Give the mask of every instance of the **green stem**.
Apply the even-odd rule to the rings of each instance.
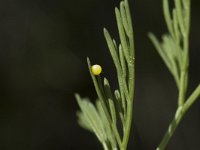
[[[122,145],[120,149],[122,150],[126,150],[127,148],[128,143],[131,129],[132,121],[133,110],[132,105],[133,105],[133,101],[132,99],[129,103],[128,101],[128,106],[129,104],[127,111],[127,115],[126,130],[125,131]]]
[[[182,54],[184,54],[183,59],[183,64],[181,68],[181,77],[180,82],[179,93],[178,106],[182,106],[184,104],[185,100],[185,95],[186,95],[188,80],[187,82],[188,74],[189,58],[189,33],[187,33],[183,35],[184,40],[183,43],[184,43],[183,50],[184,53]]]
[[[164,150],[166,147],[169,141],[173,135],[173,134],[178,126],[180,122],[184,116],[185,114],[196,100],[197,100],[200,95],[200,83],[198,86],[191,95],[188,99],[183,106],[178,107],[178,108],[174,117],[174,118],[170,124],[166,133],[160,144],[156,150]]]
[[[185,102],[184,106],[184,110],[187,111],[192,105],[200,95],[200,83],[194,91],[186,102]]]
[[[179,107],[183,105],[185,100],[186,88],[186,80],[187,72],[183,71],[181,71],[181,76],[180,83],[179,92],[178,105]]]
[[[183,57],[181,69],[181,77],[180,82],[179,93],[178,106],[182,106],[184,104],[185,100],[185,96],[187,91],[188,77],[189,58],[189,36],[190,28],[189,30],[190,24],[190,7],[189,5],[187,10],[185,10],[187,15],[187,23],[184,24],[186,25],[182,27],[183,29],[182,28],[183,45]],[[181,23],[180,26],[182,26]],[[176,0],[178,1],[180,0]],[[183,20],[182,18],[181,20]],[[180,13],[180,10],[179,11]]]
[[[109,150],[109,149],[106,143],[104,143],[106,142],[102,143],[104,150]]]
[[[164,137],[161,142],[157,149],[155,150],[164,150],[166,147],[173,134],[175,130],[179,124],[183,116],[183,113],[179,113],[182,111],[182,107],[179,107],[176,112],[176,114],[177,114],[179,115],[175,115],[174,119],[172,121],[169,126],[167,131],[164,136]]]

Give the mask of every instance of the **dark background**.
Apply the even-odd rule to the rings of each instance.
[[[95,136],[84,130],[77,125],[76,112],[78,108],[74,95],[75,91],[79,93],[83,96],[88,96],[94,101],[96,96],[88,71],[86,63],[86,57],[89,56],[93,62],[103,65],[103,76],[107,76],[113,87],[116,87],[116,80],[115,71],[102,32],[103,27],[106,26],[114,37],[118,37],[116,27],[114,12],[114,6],[119,5],[119,0],[24,0],[0,0],[0,150],[77,150],[81,149],[88,150],[97,150],[102,148]],[[147,37],[147,33],[151,31],[155,33],[159,36],[166,31],[162,11],[162,5],[161,0],[131,0],[130,4],[134,20],[135,39],[136,49],[136,92],[134,110],[134,124],[129,145],[129,149],[145,150],[153,150],[159,143],[175,111],[177,102],[177,90],[173,79],[164,64]],[[200,137],[200,103],[198,100],[184,118],[182,123],[177,130],[173,138],[168,145],[168,150],[196,150],[200,149],[199,141]],[[200,1],[196,0],[192,0],[192,22],[190,54],[191,58],[190,65],[190,81],[188,95],[196,87],[200,80],[200,42],[199,38],[200,32],[199,28],[200,26],[199,16],[200,10]]]

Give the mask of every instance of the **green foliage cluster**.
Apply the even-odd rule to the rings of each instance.
[[[111,55],[116,69],[118,80],[119,88],[113,92],[112,91],[108,81],[105,77],[103,83],[100,76],[96,76],[92,73],[91,68],[91,63],[88,57],[88,65],[90,72],[98,97],[95,107],[90,101],[86,101],[76,94],[76,97],[78,101],[82,111],[78,113],[79,119],[79,124],[89,130],[95,133],[99,140],[102,144],[105,149],[118,149],[124,150],[126,149],[130,133],[131,126],[132,120],[133,102],[134,92],[134,60],[135,62],[134,53],[134,49],[133,34],[132,23],[128,1],[126,0],[120,2],[120,8],[115,8],[115,12],[116,18],[119,34],[120,40],[120,44],[117,44],[113,38],[110,35],[107,29],[104,28],[104,35]],[[124,133],[119,133],[121,129]]]
[[[148,34],[155,47],[157,51],[165,63],[170,72],[173,76],[177,86],[179,93],[177,102],[178,104],[175,116],[168,129],[163,139],[157,149],[158,150],[163,150],[166,146],[174,132],[181,120],[184,115],[191,106],[197,99],[200,93],[200,83],[194,91],[187,100],[186,96],[188,87],[188,77],[189,71],[188,73],[189,63],[189,44],[190,22],[190,11],[191,0],[174,0],[174,8],[170,12],[169,4],[169,0],[163,0],[163,10],[167,28],[169,33],[162,36],[162,40],[160,43],[158,40],[152,33]]]
[[[115,12],[117,24],[120,40],[120,44],[117,44],[106,29],[104,29],[104,34],[113,62],[115,66],[117,75],[119,88],[113,92],[108,81],[105,77],[102,82],[102,77],[94,75],[91,69],[91,63],[88,57],[87,61],[90,73],[98,98],[95,105],[86,98],[82,98],[76,93],[76,98],[81,109],[77,114],[79,119],[78,121],[81,126],[95,134],[105,150],[126,150],[130,134],[130,131],[132,122],[134,90],[135,82],[135,56],[134,41],[132,23],[128,0],[122,0],[119,8],[115,8]],[[171,123],[170,124],[168,129],[156,150],[164,150],[166,147],[175,130],[179,124],[184,115],[200,95],[200,83],[197,87],[187,99],[186,96],[188,85],[189,50],[190,15],[190,0],[174,0],[174,7],[171,12],[168,0],[163,0],[163,5],[164,15],[169,33],[163,35],[161,43],[151,32],[149,36],[156,49],[174,78],[179,92],[177,103],[177,110]]]

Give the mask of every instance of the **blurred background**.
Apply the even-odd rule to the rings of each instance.
[[[73,93],[77,92],[84,96],[89,96],[92,102],[97,98],[88,71],[85,57],[89,56],[92,62],[103,65],[103,76],[106,76],[111,82],[113,89],[117,88],[115,70],[102,33],[103,26],[107,27],[114,37],[118,37],[114,14],[114,6],[119,5],[119,0],[27,0],[1,0],[0,3],[0,115],[0,150],[7,150],[101,150],[102,148],[94,135],[82,129],[77,123],[76,111],[79,110]],[[162,13],[162,5],[161,0],[130,0],[130,4],[134,20],[135,39],[136,51],[136,91],[134,109],[134,124],[129,145],[129,149],[145,150],[153,150],[158,145],[172,118],[176,108],[177,90],[172,77],[147,37],[147,33],[151,31],[160,37],[166,30]],[[200,137],[200,101],[197,101],[183,120],[169,144],[167,149],[172,150],[196,150],[200,149],[199,141]],[[195,88],[200,81],[200,28],[200,22],[199,18],[200,10],[200,1],[196,0],[192,0],[192,21],[190,55],[190,81],[188,95]]]

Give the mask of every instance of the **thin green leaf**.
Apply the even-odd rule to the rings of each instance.
[[[183,10],[181,0],[175,0],[175,5],[177,13],[179,26],[181,31],[182,35],[185,36],[185,23],[183,19]]]
[[[156,35],[151,34],[153,33],[148,33],[150,34],[148,35],[150,39],[155,47],[157,51],[165,63],[170,72],[172,73],[171,70],[172,65],[169,59],[166,55],[166,54],[163,50],[158,40],[155,36]]]
[[[124,120],[123,109],[125,108],[121,108],[124,106],[122,106],[122,102],[119,90],[115,90],[114,94],[115,93],[116,102],[116,106],[119,113],[119,116],[121,120],[123,127],[124,125]]]
[[[127,69],[125,60],[123,51],[121,45],[119,47],[120,63],[122,68],[123,73],[123,77],[125,78],[126,81],[127,72]]]
[[[131,15],[129,4],[128,0],[126,0],[124,1],[125,5],[125,7],[124,5],[125,9],[127,18],[127,20],[129,27],[129,45],[130,43],[129,47],[130,49],[129,50],[131,58],[131,59],[135,59],[135,54],[134,49],[135,51],[134,40],[134,36],[133,25]]]
[[[120,11],[122,20],[123,26],[125,30],[126,35],[129,37],[130,36],[130,32],[129,25],[127,19],[126,13],[125,6],[124,2],[121,2],[120,5]]]
[[[174,39],[176,42],[178,46],[180,43],[180,34],[178,22],[178,18],[176,9],[173,9],[173,22],[174,34],[175,36],[173,37],[176,39]]]
[[[115,107],[114,103],[112,99],[108,99],[110,109],[111,113],[111,116],[114,124],[117,124],[117,120]]]
[[[101,142],[104,142],[106,140],[106,136],[103,125],[101,121],[101,119],[96,110],[93,104],[86,100],[81,100],[80,96],[78,95],[76,95],[76,98],[84,116],[84,117],[91,127],[93,131]]]
[[[101,117],[101,119],[103,123],[107,136],[109,142],[111,143],[112,147],[116,147],[116,143],[115,138],[112,131],[112,126],[111,128],[112,123],[110,123],[106,116],[105,111],[104,113],[103,108],[100,102],[101,101],[97,101],[96,103],[97,109]]]
[[[168,0],[163,0],[163,7],[164,15],[167,27],[171,35],[174,35],[174,29],[173,31],[172,21],[169,8],[169,4]]]
[[[176,55],[178,55],[177,52],[178,54],[176,47],[176,43],[175,45],[173,38],[172,40],[171,36],[167,35],[164,35],[163,38],[163,42],[162,47],[163,45],[163,50],[165,51],[166,55],[169,59],[171,64],[171,69],[170,67],[173,76],[176,82],[178,88],[179,86],[179,78],[180,80],[179,73],[179,69],[176,62],[178,56]]]
[[[184,19],[186,34],[190,33],[189,32],[190,26],[190,13],[191,9],[190,11],[191,7],[191,0],[182,0],[183,8],[184,16],[183,20]]]
[[[126,0],[124,1],[125,5],[124,8],[125,8],[127,20],[129,27],[129,31],[131,36],[133,36],[134,35],[133,30],[133,26],[131,14],[129,5],[128,0]],[[130,42],[133,43],[133,41]]]
[[[180,35],[181,37],[179,28],[178,23],[177,13],[175,9],[173,9],[173,26],[175,34],[175,38],[173,39],[175,43],[176,47],[175,49],[176,51],[177,60],[178,64],[178,68],[181,68],[182,61],[181,57],[182,59],[182,51],[180,45]]]
[[[118,48],[115,40],[113,38],[113,43],[115,47],[115,50],[117,50],[117,48]]]
[[[105,93],[107,100],[110,99],[114,100],[113,99],[113,97],[110,85],[108,80],[106,79],[108,78],[104,78],[104,87]]]
[[[89,122],[88,121],[87,117],[85,117],[85,115],[80,111],[78,111],[77,114],[78,120],[78,124],[85,129],[91,131],[89,132],[93,132],[93,129],[91,127]]]
[[[114,44],[112,39],[109,33],[105,27],[104,30],[104,35],[109,49],[114,63],[116,68],[118,72],[121,72],[121,68],[118,55],[116,51],[115,44]]]
[[[124,51],[125,57],[127,62],[129,62],[129,57],[130,55],[128,47],[127,40],[124,29],[122,21],[121,15],[118,8],[115,8],[115,11],[117,23],[119,33],[120,39],[122,46],[122,47]]]

